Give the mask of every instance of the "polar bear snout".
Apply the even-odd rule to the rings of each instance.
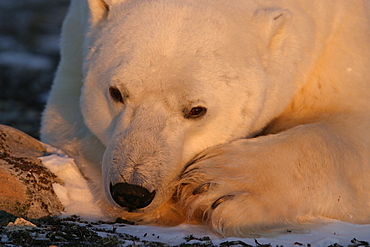
[[[128,209],[131,212],[137,209],[143,208],[149,205],[155,197],[156,192],[154,189],[151,193],[145,188],[141,186],[132,184],[124,183],[118,183],[114,185],[110,184],[110,192],[113,199],[117,204]]]

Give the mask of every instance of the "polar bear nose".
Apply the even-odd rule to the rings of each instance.
[[[141,186],[125,183],[118,183],[114,185],[110,184],[110,192],[115,202],[119,205],[127,208],[131,211],[138,209],[143,208],[147,206],[151,203],[154,198],[155,194],[155,190],[151,193],[145,188]]]

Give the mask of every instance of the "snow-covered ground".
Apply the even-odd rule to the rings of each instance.
[[[215,245],[223,245],[227,242],[232,242],[236,245],[247,244],[254,246],[258,246],[258,244],[269,244],[272,246],[328,246],[336,244],[343,246],[347,246],[353,244],[358,244],[355,246],[361,246],[361,242],[357,242],[353,239],[370,242],[370,225],[357,225],[333,220],[329,220],[324,224],[304,233],[288,233],[270,238],[223,238],[214,234],[207,227],[182,224],[175,227],[159,227],[140,225],[125,225],[121,224],[113,225],[116,234],[127,234],[135,236],[141,240],[137,242],[150,241],[160,242],[171,245],[189,244],[194,243],[211,243]],[[78,215],[84,218],[103,218],[104,216],[100,210],[94,203],[92,195],[85,180],[80,173],[73,160],[59,153],[48,156],[41,157],[42,163],[64,181],[64,185],[55,184],[54,189],[59,198],[66,208],[63,216]],[[112,225],[102,224],[97,228],[106,229],[112,229]],[[188,242],[185,239],[192,235],[195,239]],[[126,244],[134,244],[131,242],[126,242]],[[206,235],[210,238],[205,238]]]
[[[260,244],[269,244],[273,246],[309,246],[328,246],[338,244],[342,246],[346,246],[350,245],[354,238],[360,241],[370,242],[370,225],[362,226],[336,221],[329,221],[328,224],[317,228],[305,234],[286,234],[274,237],[275,238],[260,238],[256,239],[250,238],[236,238],[234,237],[224,238],[215,235],[206,228],[201,226],[187,225],[183,224],[179,226],[166,228],[162,227],[144,226],[145,225],[135,226],[127,225],[123,227],[117,227],[116,232],[119,233],[124,233],[139,237],[142,240],[162,242],[171,245],[178,245],[186,243],[186,237],[193,235],[194,238],[201,239],[208,236],[214,245],[219,245],[226,242],[232,242],[236,243],[239,241],[256,247],[256,241]],[[193,240],[193,242],[199,242],[199,240]]]

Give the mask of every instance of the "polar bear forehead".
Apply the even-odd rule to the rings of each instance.
[[[235,20],[237,15],[234,12],[239,10],[228,11],[223,8],[218,8],[206,1],[150,0],[152,1],[126,1],[114,4],[109,12],[108,16],[97,29],[97,39],[101,39],[102,46],[111,47],[115,53],[122,51],[128,53],[130,52],[141,53],[143,57],[169,56],[174,55],[178,56],[197,52],[197,56],[206,53],[215,52],[215,50],[229,52],[225,47],[229,46],[233,46],[235,51],[236,43],[242,44],[242,40],[246,40],[244,36],[251,32],[246,30],[246,21]],[[241,16],[245,17],[246,13]]]
[[[246,46],[245,42],[251,34],[247,32],[240,32],[241,28],[237,25],[245,26],[230,17],[232,11],[218,10],[213,4],[206,5],[207,1],[190,1],[153,0],[151,1],[137,1],[117,3],[112,6],[107,19],[93,31],[90,51],[94,57],[93,61],[99,61],[99,68],[93,71],[111,72],[110,78],[136,78],[140,75],[140,80],[147,82],[171,81],[171,86],[176,85],[175,81],[181,84],[185,81],[192,81],[201,79],[202,77],[215,82],[221,77],[233,77],[236,67],[245,67],[248,60],[259,56],[253,56],[256,51],[251,47]],[[192,77],[184,79],[184,75]],[[252,52],[245,52],[246,48]],[[249,57],[242,57],[244,53]],[[168,78],[163,78],[164,74]]]

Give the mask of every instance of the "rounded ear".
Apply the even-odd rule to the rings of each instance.
[[[111,4],[112,4],[113,0],[87,0],[88,6],[90,13],[90,24],[94,26],[107,18]],[[79,1],[81,0],[76,0]]]
[[[289,23],[292,18],[292,14],[289,10],[285,9],[258,9],[254,14],[254,18],[259,26],[262,37],[266,43],[269,48],[277,41],[276,38],[282,37]]]
[[[259,34],[261,38],[261,44],[264,48],[267,53],[265,63],[266,67],[270,61],[268,54],[273,55],[271,54],[278,52],[282,48],[287,33],[288,33],[292,18],[292,13],[286,9],[275,8],[271,9],[260,9],[255,12],[253,16],[254,20],[257,25],[257,29]]]

